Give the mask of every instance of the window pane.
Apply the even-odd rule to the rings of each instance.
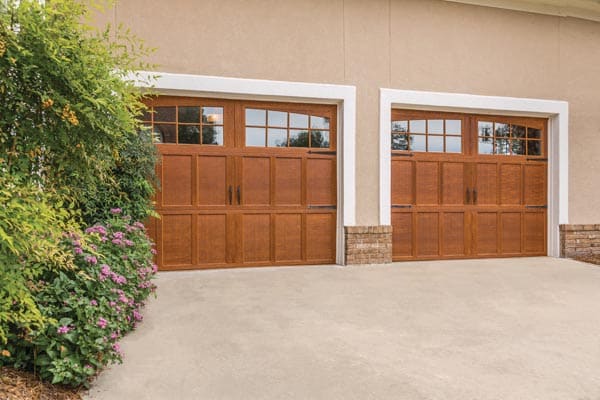
[[[178,125],[178,143],[183,144],[200,144],[200,134],[199,136],[200,129],[200,125]]]
[[[328,148],[329,146],[329,131],[313,131],[315,130],[311,131],[311,141],[310,146],[313,148]]]
[[[290,130],[290,134],[289,145],[291,147],[307,147],[309,146],[308,135],[308,131],[304,130]]]
[[[292,128],[296,128],[307,129],[308,127],[308,115],[292,113],[291,112],[289,116],[290,120],[290,127]]]
[[[176,125],[159,124],[155,124],[153,132],[156,138],[159,143],[176,143]]]
[[[516,138],[524,138],[525,136],[526,129],[525,126],[515,125],[511,125],[511,137]]]
[[[206,126],[206,125],[202,127],[202,145],[223,145],[223,126]]]
[[[537,156],[542,155],[542,150],[541,141],[537,140],[530,140],[528,141],[527,142],[527,153],[528,155]]]
[[[493,154],[493,139],[488,137],[480,137],[479,140],[478,146],[478,150],[479,154]],[[490,130],[491,132],[491,127]]]
[[[497,139],[496,142],[495,154],[504,155],[509,155],[510,153],[510,143],[508,139]]]
[[[200,123],[200,107],[183,107],[179,106],[178,109],[178,122],[183,123]]]
[[[493,136],[493,124],[490,122],[478,122],[478,135],[482,137],[489,137]],[[485,153],[483,154],[487,154],[489,153]]]
[[[496,137],[509,137],[509,126],[508,124],[500,123],[495,123],[495,133]]]
[[[212,124],[223,125],[223,107],[202,107],[202,122],[206,124]]]
[[[271,129],[271,127],[268,131],[268,147],[287,147],[287,129]]]
[[[165,122],[176,122],[176,107],[155,107],[154,121]]]
[[[264,128],[252,128],[246,127],[246,146],[263,147],[266,145],[266,133]]]
[[[406,134],[392,134],[392,150],[408,150],[408,135]]]
[[[246,109],[245,112],[246,125],[251,125],[266,126],[266,110],[252,109]]]
[[[151,121],[152,115],[153,112],[152,112],[151,108],[147,108],[143,113],[141,117],[141,121]]]
[[[409,142],[410,140],[410,150],[415,151],[423,152],[426,151],[425,145],[426,143],[425,136],[423,135],[410,135]]]
[[[446,152],[449,153],[461,153],[462,151],[462,137],[446,136]]]
[[[531,139],[532,138],[537,139],[541,139],[541,131],[540,129],[532,128],[527,128],[527,138]]]
[[[268,111],[268,125],[270,126],[283,127],[287,127],[287,112],[273,111]]]
[[[428,123],[428,133],[431,134],[443,134],[444,132],[443,120],[428,120],[427,125]]]
[[[442,136],[431,136],[431,134],[428,138],[428,151],[431,152],[443,152],[444,150],[444,137]]]
[[[420,133],[424,134],[425,132],[425,120],[411,120],[409,124],[409,129],[410,133]]]
[[[524,140],[515,139],[511,140],[511,145],[512,153],[515,155],[525,155],[526,151],[525,140]]]
[[[408,121],[392,121],[392,123],[391,128],[393,132],[397,132],[401,133],[408,132]]]
[[[310,118],[310,127],[313,129],[329,129],[329,118],[324,117],[312,116]]]
[[[455,135],[461,135],[462,133],[462,121],[460,120],[446,120],[446,134]]]

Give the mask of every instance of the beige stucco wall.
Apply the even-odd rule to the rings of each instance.
[[[600,223],[600,184],[600,158],[595,156],[600,144],[600,23],[590,21],[433,0],[180,0],[162,1],[122,0],[101,19],[125,24],[157,50],[151,59],[158,71],[279,80],[349,84],[357,86],[357,224],[375,226],[378,222],[378,100],[380,87],[564,100],[570,102],[570,223]]]

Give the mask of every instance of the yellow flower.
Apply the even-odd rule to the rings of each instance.
[[[10,57],[9,60],[13,65],[16,64],[16,59],[14,57]]]
[[[0,352],[0,356],[1,355],[4,357],[10,357],[11,355],[11,353],[9,351],[5,349]]]
[[[42,107],[45,109],[52,107],[52,106],[54,103],[52,99],[48,98],[42,102]]]
[[[6,43],[2,40],[0,40],[0,57],[1,57],[5,54],[6,50]]]

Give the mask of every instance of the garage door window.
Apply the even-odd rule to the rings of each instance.
[[[223,107],[199,106],[157,106],[149,110],[144,117],[144,124],[152,130],[154,138],[157,143],[170,144],[224,145],[223,122]]]
[[[411,120],[398,120],[392,121],[392,150],[419,152],[458,153],[462,153],[462,120],[458,119],[413,119]]]
[[[477,123],[478,131],[478,153],[492,155],[534,156],[542,156],[543,152],[541,128],[537,127],[529,126],[522,124],[511,124],[506,121],[483,121],[479,120]]]

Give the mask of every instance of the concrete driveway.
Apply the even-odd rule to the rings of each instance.
[[[143,325],[124,340],[125,362],[102,373],[89,394],[89,399],[424,399],[482,400],[487,399],[600,400],[600,267],[572,261],[548,258],[517,259],[399,263],[385,266],[269,268],[163,273],[158,277],[158,298],[148,304]]]

